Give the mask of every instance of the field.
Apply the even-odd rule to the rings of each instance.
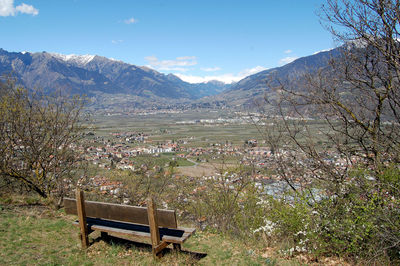
[[[151,139],[154,143],[181,139],[190,141],[190,146],[195,147],[207,147],[214,143],[224,143],[228,142],[234,145],[243,145],[246,140],[253,139],[262,140],[262,136],[266,132],[271,133],[273,121],[265,121],[266,125],[257,125],[248,119],[242,114],[238,114],[223,110],[216,111],[210,110],[188,110],[183,112],[171,113],[144,114],[116,115],[105,116],[103,115],[92,115],[90,127],[96,132],[96,135],[107,138],[113,132],[142,132],[151,135]],[[329,132],[329,127],[325,121],[317,120],[306,121],[308,127],[312,129],[313,138],[318,139],[319,144],[325,143],[327,139],[321,132]],[[294,121],[294,124],[303,122]]]
[[[216,119],[220,118],[229,119],[235,118],[234,114],[224,111],[219,112],[211,111],[187,111],[183,113],[143,115],[92,116],[94,124],[96,135],[107,137],[113,132],[125,132],[130,131],[147,133],[152,136],[153,142],[169,140],[188,139],[192,138],[191,143],[192,146],[208,146],[212,143],[223,143],[229,141],[236,145],[243,144],[245,140],[254,138],[259,135],[257,128],[248,124],[240,124],[224,123],[212,124],[199,122],[192,124],[188,123],[182,124],[184,122],[190,122],[199,121],[203,119]]]
[[[178,143],[182,150],[175,153],[161,153],[157,155],[143,155],[129,158],[135,165],[150,164],[163,167],[168,165],[170,161],[176,160],[179,172],[185,175],[194,176],[213,175],[221,169],[221,165],[238,166],[242,160],[244,148],[248,148],[246,141],[254,139],[258,141],[257,146],[267,146],[268,142],[262,137],[267,131],[269,135],[281,134],[272,127],[274,121],[265,121],[267,125],[257,126],[244,115],[224,110],[204,110],[199,110],[152,112],[137,114],[92,115],[90,130],[96,134],[87,139],[101,139],[107,143],[117,143],[129,147],[154,147],[167,143]],[[315,130],[313,139],[321,149],[326,150],[327,146],[323,144],[326,139],[318,130],[328,131],[327,125],[320,121],[310,120],[306,123]],[[125,137],[118,138],[111,133],[126,133],[128,132],[143,133],[148,136],[144,143],[125,141]],[[188,154],[190,150],[198,148],[208,148],[207,152],[202,152],[190,158],[179,158],[178,153]],[[221,150],[227,143],[229,147],[241,150],[239,154],[230,154]],[[94,141],[94,145],[98,145],[101,149],[105,143]],[[218,148],[220,152],[212,151]]]

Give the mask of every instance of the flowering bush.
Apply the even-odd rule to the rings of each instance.
[[[352,174],[358,176],[350,182],[342,184],[337,194],[326,195],[316,202],[310,202],[309,198],[304,195],[298,194],[292,195],[291,200],[268,198],[264,198],[258,202],[266,208],[263,225],[253,231],[254,234],[263,234],[268,237],[267,241],[281,242],[281,253],[286,256],[290,256],[300,252],[306,252],[326,256],[333,255],[359,258],[374,259],[378,258],[393,262],[400,262],[400,190],[396,189],[400,179],[400,170],[391,168],[384,171],[380,177],[381,183],[378,187],[376,181],[366,178],[367,172],[361,171]],[[363,179],[362,185],[359,179]]]

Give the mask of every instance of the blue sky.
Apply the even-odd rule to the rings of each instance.
[[[238,1],[212,0],[164,0],[92,0],[0,0],[0,47],[8,51],[51,52],[66,54],[95,54],[142,66],[148,66],[163,73],[172,73],[189,82],[199,82],[216,79],[226,82],[237,81],[247,75],[265,69],[280,66],[298,57],[310,55],[318,51],[334,48],[331,36],[321,25],[316,13],[324,0],[246,0]]]

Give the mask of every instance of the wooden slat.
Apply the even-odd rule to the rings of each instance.
[[[170,243],[182,244],[193,234],[185,232],[181,237],[177,237],[166,235],[165,234],[162,238],[162,240]]]
[[[124,222],[107,220],[95,218],[92,218],[88,217],[87,219],[88,229],[90,230],[91,226],[97,225],[115,228],[133,231],[138,231],[148,233],[150,233],[150,228],[148,225],[144,225]],[[176,237],[182,237],[185,232],[185,231],[177,229],[173,229],[169,228],[159,227],[160,239],[165,235]],[[78,225],[78,221],[76,221],[75,224]]]
[[[195,233],[196,229],[194,228],[179,227],[178,226],[177,230],[181,230],[187,232],[191,234]]]
[[[97,225],[93,225],[91,228],[94,230],[110,233],[122,235],[133,236],[144,238],[151,238],[151,237],[150,233],[148,233],[136,231],[121,229],[110,227],[103,226]]]
[[[78,187],[76,190],[76,199],[77,197],[76,203],[77,213],[79,221],[80,231],[81,244],[83,249],[85,249],[89,247],[88,235],[88,231],[86,217],[85,207],[84,203],[85,201],[83,191],[81,191]]]
[[[88,218],[88,227],[90,230],[94,230],[121,235],[141,237],[149,239],[151,238],[150,231],[148,226],[133,224],[110,221]],[[178,229],[174,229],[160,228],[160,236],[161,240],[171,243],[182,244],[195,232],[195,228],[183,228],[187,231],[183,231]],[[75,226],[79,226],[78,220],[73,223]]]
[[[133,236],[150,239],[150,233],[148,233],[140,231],[136,231],[111,227],[100,225],[92,225],[90,226],[91,230],[96,231],[111,233],[120,235]],[[73,225],[78,226],[79,226],[79,223],[78,222],[74,222]]]
[[[86,217],[98,218],[135,223],[147,225],[149,224],[147,212],[147,207],[141,207],[108,203],[89,201],[85,201]],[[174,210],[157,209],[158,225],[161,227],[173,228],[177,228],[176,215]],[[65,210],[67,214],[72,214],[77,215],[76,200],[69,198],[65,198],[64,201]]]
[[[181,244],[185,241],[184,240],[181,236],[181,238],[177,237],[167,236],[163,236],[162,240],[167,242],[170,243]]]
[[[157,257],[158,252],[159,252],[157,248],[159,246],[160,240],[160,234],[158,226],[158,222],[157,215],[156,206],[152,198],[147,199],[147,208],[148,218],[151,236],[151,239],[153,254],[154,257]]]
[[[159,253],[161,251],[169,245],[170,243],[164,241],[163,240],[160,244],[153,248],[155,254]]]
[[[151,234],[149,233],[137,231],[122,229],[111,227],[104,226],[100,225],[92,225],[90,230],[105,232],[118,235],[133,236],[143,238],[151,239]],[[181,237],[177,237],[165,235],[162,237],[162,241],[169,243],[182,244],[192,235],[188,233],[184,233]],[[79,226],[79,222],[75,222],[74,225]]]

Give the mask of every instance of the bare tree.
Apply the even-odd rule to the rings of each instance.
[[[44,95],[37,90],[30,92],[19,86],[16,86],[13,80],[9,79],[5,82],[0,84],[0,144],[0,174],[2,179],[21,184],[26,188],[37,193],[42,197],[54,200],[62,198],[65,187],[75,170],[79,157],[76,152],[77,142],[82,136],[82,127],[80,120],[84,101],[77,97],[62,97],[60,93],[49,96]]]
[[[338,1],[329,0],[322,10],[325,19],[330,23],[328,28],[335,37],[347,45],[343,52],[343,60],[334,63],[336,79],[328,79],[332,86],[326,86],[326,80],[322,81],[322,86],[313,86],[317,88],[324,88],[323,97],[318,98],[326,102],[333,111],[342,119],[344,123],[357,131],[352,134],[345,134],[355,139],[364,152],[366,156],[374,165],[377,170],[383,162],[389,160],[398,162],[399,144],[399,131],[398,124],[400,121],[399,107],[400,48],[400,10],[400,1],[388,0],[377,1],[369,0],[349,1],[345,0]],[[340,93],[347,92],[352,95],[345,101]]]
[[[337,220],[342,215],[351,221],[353,213],[366,218],[377,232],[376,255],[386,252],[398,252],[400,245],[398,210],[400,203],[399,185],[400,113],[400,0],[327,0],[320,15],[327,29],[332,33],[339,45],[340,55],[332,59],[327,67],[295,79],[278,82],[274,79],[269,83],[281,98],[276,110],[280,117],[274,122],[284,128],[285,134],[266,134],[269,144],[286,143],[285,149],[295,151],[295,156],[276,157],[281,175],[294,176],[300,167],[290,167],[300,161],[303,169],[300,173],[301,181],[318,183],[323,190],[324,196],[331,199],[322,211],[324,216]],[[350,232],[332,232],[338,229],[328,229],[330,235],[338,234],[353,239]],[[361,245],[371,240],[365,240],[372,235],[363,235],[357,243]],[[356,204],[363,207],[363,211],[350,209]],[[293,183],[291,178],[283,178],[288,182]],[[363,172],[354,173],[361,168]],[[315,120],[325,121],[318,124]],[[342,203],[347,205],[343,208]]]
[[[385,165],[399,162],[400,134],[399,124],[400,120],[400,89],[399,78],[400,70],[399,1],[393,1],[359,0],[355,1],[343,0],[328,0],[327,4],[323,6],[321,15],[325,21],[329,23],[327,27],[342,45],[340,57],[332,58],[329,66],[325,68],[285,84],[281,84],[275,88],[282,95],[279,110],[291,139],[297,147],[308,156],[317,161],[319,170],[337,180],[345,180],[348,168],[341,171],[326,162],[326,149],[318,149],[317,141],[322,141],[316,135],[323,135],[335,151],[349,163],[357,156],[370,169],[374,171],[377,179]],[[330,128],[317,131],[309,127],[307,121],[310,117],[324,119]],[[287,117],[297,117],[297,120],[291,120]],[[317,176],[322,177],[321,172],[317,171]]]

